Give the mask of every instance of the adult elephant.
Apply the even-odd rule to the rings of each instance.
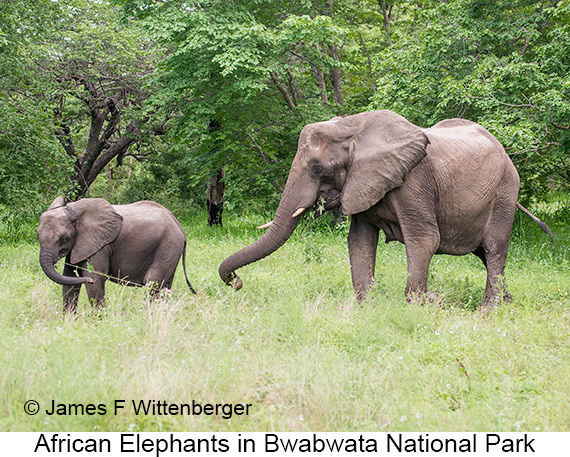
[[[107,279],[121,284],[138,286],[154,282],[155,292],[162,288],[170,288],[181,255],[186,281],[191,291],[195,293],[187,277],[185,257],[186,235],[181,225],[171,212],[156,202],[142,201],[127,205],[113,205],[101,198],[89,198],[66,204],[62,197],[57,197],[48,209],[41,216],[37,234],[40,244],[40,265],[47,276],[55,282],[63,285],[64,311],[75,313],[81,284],[85,283],[88,297],[99,306],[104,305],[105,283]],[[63,275],[56,271],[55,264],[61,257],[66,257]]]
[[[294,230],[302,212],[322,197],[328,210],[341,205],[344,213],[352,216],[348,242],[353,285],[358,298],[364,298],[373,281],[379,230],[384,230],[387,242],[395,240],[405,243],[409,276],[405,291],[408,296],[426,293],[429,263],[434,254],[462,255],[472,253],[480,257],[487,269],[487,283],[482,305],[487,308],[510,296],[505,287],[499,287],[498,277],[503,276],[519,189],[519,175],[501,144],[481,125],[462,119],[445,120],[430,128],[420,128],[394,112],[384,110],[362,113],[305,126],[301,132],[298,147],[279,206],[267,232],[258,240],[224,260],[219,268],[221,279],[239,289],[243,283],[235,273],[236,269],[269,255],[285,243]]]

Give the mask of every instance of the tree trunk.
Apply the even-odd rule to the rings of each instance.
[[[341,78],[342,78],[342,74],[340,68],[332,68],[329,75],[333,88],[333,92],[336,105],[343,106],[344,102]],[[337,46],[329,46],[329,55],[336,61],[340,61],[340,57],[339,52]]]
[[[224,174],[222,170],[218,170],[215,176],[211,177],[208,182],[207,193],[207,201],[208,223],[209,226],[216,225],[222,226],[223,200],[225,185],[223,181]]]
[[[329,102],[328,97],[326,85],[323,72],[318,69],[311,61],[310,63],[311,69],[317,82],[320,92],[322,101],[325,106],[329,106]]]

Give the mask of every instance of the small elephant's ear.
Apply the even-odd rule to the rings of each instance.
[[[70,263],[76,264],[87,259],[103,247],[116,239],[122,227],[122,218],[107,201],[101,198],[89,198],[68,204],[67,207],[75,221],[76,236],[75,241],[70,254]]]
[[[378,111],[364,114],[363,128],[352,137],[350,148],[351,159],[344,187],[341,196],[342,209],[345,214],[353,214],[365,211],[382,199],[386,193],[402,184],[406,175],[426,156],[426,147],[429,143],[428,138],[420,128],[411,123],[401,116],[391,111]]]
[[[59,197],[56,197],[49,207],[48,210],[50,210],[65,206],[66,204],[64,198],[61,196],[57,196]]]

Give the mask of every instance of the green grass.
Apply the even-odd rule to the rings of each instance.
[[[422,306],[406,303],[403,293],[406,278],[405,247],[395,243],[379,245],[375,287],[364,304],[353,298],[346,243],[346,226],[333,230],[321,220],[302,223],[288,243],[270,257],[239,270],[245,286],[237,292],[223,284],[216,273],[219,263],[227,256],[258,237],[262,216],[226,217],[225,228],[206,228],[203,215],[184,222],[189,237],[188,274],[199,295],[190,295],[179,268],[171,297],[148,303],[146,290],[108,285],[106,308],[99,314],[90,308],[83,290],[77,317],[63,316],[59,287],[46,278],[38,265],[38,243],[0,244],[0,430],[23,431],[208,431],[351,431],[360,430],[375,431],[566,431],[570,422],[570,282],[567,219],[556,214],[546,218],[559,237],[555,249],[529,220],[518,215],[505,278],[515,300],[487,315],[477,311],[484,291],[485,269],[476,257],[437,256],[432,262],[429,287],[441,296],[441,302]],[[252,403],[250,414],[226,420],[218,416],[180,416],[136,415],[128,408],[115,415],[111,406],[118,400],[164,400],[174,403]],[[107,415],[49,416],[43,411],[53,399],[58,403],[106,404]],[[43,407],[38,415],[25,415],[23,403],[33,398]]]

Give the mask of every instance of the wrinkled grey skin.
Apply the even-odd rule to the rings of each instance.
[[[348,240],[353,285],[358,298],[363,299],[373,282],[379,231],[384,231],[387,242],[396,240],[405,244],[409,272],[405,292],[408,297],[426,293],[429,263],[434,254],[464,255],[472,253],[480,257],[487,269],[487,282],[482,307],[493,306],[510,295],[506,288],[499,286],[498,277],[503,276],[519,188],[519,175],[501,144],[484,128],[472,122],[460,119],[445,120],[430,128],[419,128],[392,111],[374,111],[305,126],[301,133],[297,153],[293,161],[286,186],[272,224],[260,239],[224,260],[219,269],[221,279],[239,289],[243,283],[235,273],[236,269],[269,255],[285,243],[295,228],[300,216],[292,217],[299,208],[309,208],[322,196],[328,209],[342,205],[343,212],[352,216]]]
[[[185,278],[191,291],[195,293],[186,275],[185,255],[186,235],[178,220],[167,209],[155,202],[143,201],[127,205],[112,205],[102,198],[88,198],[66,204],[62,197],[57,197],[48,210],[42,214],[37,234],[40,244],[40,265],[47,276],[63,286],[64,312],[75,312],[81,284],[85,283],[88,296],[98,307],[104,304],[106,279],[126,285],[143,285],[154,282],[157,290],[171,287],[178,262],[182,255]],[[56,271],[55,264],[61,257],[67,257],[63,275]]]

